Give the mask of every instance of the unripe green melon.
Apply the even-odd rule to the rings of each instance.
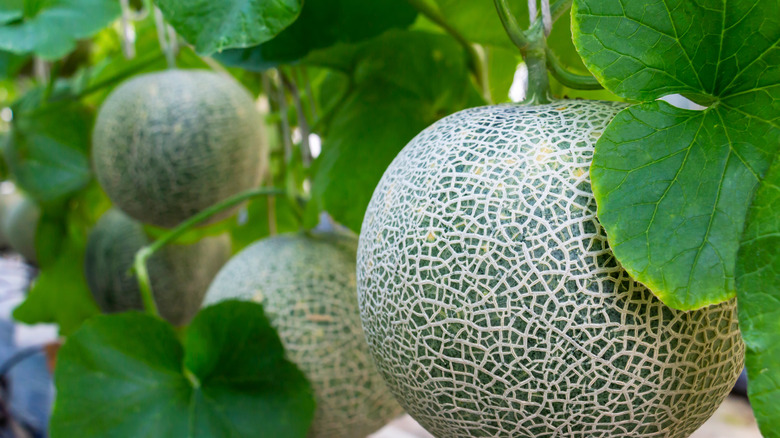
[[[296,363],[312,384],[318,405],[309,438],[364,438],[401,413],[400,408],[386,388],[371,361],[360,324],[355,285],[355,263],[357,240],[353,235],[327,234],[293,234],[266,238],[251,245],[232,258],[218,274],[208,291],[204,305],[231,298],[260,301],[284,345],[289,359]]]
[[[8,211],[2,224],[3,234],[12,248],[27,260],[32,263],[37,263],[37,253],[35,245],[36,233],[41,216],[41,209],[32,199],[24,197],[21,201],[16,202]]]
[[[2,225],[5,221],[10,212],[23,198],[21,194],[18,191],[14,190],[6,193],[0,193],[0,247],[5,246],[10,246],[10,242],[6,235]]]
[[[744,348],[738,327],[735,300],[686,313],[668,308],[647,289],[629,277],[614,258],[597,216],[588,173],[596,141],[623,104],[588,101],[561,101],[539,106],[503,105],[469,109],[447,117],[422,132],[403,149],[384,174],[373,195],[362,225],[357,263],[358,297],[368,344],[380,372],[404,408],[429,431],[439,438],[482,437],[549,438],[614,438],[687,437],[711,416],[730,390],[742,368]]]
[[[109,313],[144,309],[137,280],[131,272],[136,252],[151,242],[141,224],[117,209],[111,209],[102,216],[89,234],[85,260],[85,275],[90,289],[99,307],[105,312]],[[177,325],[185,324],[197,313],[209,285],[219,270],[230,257],[230,238],[224,234],[219,236],[206,237],[193,244],[169,244],[154,254],[146,263],[156,303],[161,316]]]
[[[93,163],[98,181],[115,205],[137,220],[162,227],[172,227],[207,207],[239,192],[256,186],[266,163],[265,149],[261,133],[262,120],[255,108],[251,95],[234,80],[209,71],[191,70],[168,70],[134,77],[116,88],[107,98],[101,107],[95,123],[93,138]],[[211,222],[229,216],[233,209],[212,217]]]

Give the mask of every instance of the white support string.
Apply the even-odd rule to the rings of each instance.
[[[545,35],[549,36],[551,31],[552,25],[552,19],[549,0],[541,0],[541,4],[542,18]]]
[[[529,20],[529,24],[533,24],[533,23],[536,19],[538,13],[537,10],[537,5],[536,0],[528,0],[528,8]]]

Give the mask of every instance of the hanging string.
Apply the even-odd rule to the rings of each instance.
[[[159,44],[166,57],[167,63],[169,68],[176,68],[175,57],[175,34],[172,40],[174,41],[169,40],[171,34],[169,30],[166,38],[166,30],[167,30],[163,15],[159,8],[155,7],[154,10],[155,25]]]
[[[123,54],[126,59],[133,59],[136,54],[134,43],[134,31],[132,27],[132,12],[129,4],[129,0],[120,0],[121,9],[122,11],[120,20],[121,38],[122,48]]]
[[[546,36],[549,36],[551,31],[553,19],[552,18],[549,0],[541,0],[542,19],[544,31]]]
[[[536,19],[538,13],[537,10],[537,5],[536,0],[528,0],[528,7],[529,23],[532,24]]]

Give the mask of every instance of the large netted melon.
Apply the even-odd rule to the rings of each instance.
[[[621,268],[608,247],[606,236],[598,221],[588,173],[596,140],[623,104],[587,101],[561,101],[539,106],[502,105],[465,110],[439,121],[412,140],[390,165],[374,193],[363,222],[358,254],[358,298],[369,347],[379,370],[404,408],[428,430],[440,438],[479,437],[549,438],[688,437],[722,402],[742,369],[744,347],[738,331],[735,301],[685,313],[668,308]]]
[[[311,383],[316,397],[317,408],[309,438],[364,438],[381,427],[401,411],[371,362],[360,323],[355,286],[355,263],[357,240],[355,236],[330,233],[308,235],[303,233],[266,238],[251,245],[232,258],[218,274],[208,291],[204,305],[232,298],[261,302],[271,322],[278,332],[290,359],[299,366]]]
[[[27,260],[32,263],[37,263],[36,238],[36,233],[41,217],[41,209],[31,198],[24,197],[19,201],[15,202],[6,213],[2,225],[2,232],[12,249],[19,253]]]
[[[141,224],[117,209],[111,209],[102,216],[89,234],[85,260],[85,274],[90,290],[102,311],[109,313],[144,309],[137,280],[131,273],[136,252],[151,241]],[[154,254],[147,262],[147,266],[156,303],[161,316],[178,325],[187,323],[199,309],[209,284],[230,256],[230,238],[226,235],[204,238],[192,244],[169,244]]]
[[[107,98],[101,107],[96,120],[93,137],[93,163],[98,180],[115,205],[134,218],[142,222],[164,227],[172,227],[205,208],[232,195],[257,185],[265,165],[265,149],[261,132],[262,120],[255,108],[251,95],[233,79],[209,71],[191,70],[169,70],[137,76],[117,87]],[[232,209],[212,217],[212,223],[233,213]]]

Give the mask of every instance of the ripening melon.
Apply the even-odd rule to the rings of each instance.
[[[151,242],[141,224],[117,209],[111,209],[100,218],[88,236],[85,260],[85,274],[89,288],[102,311],[109,313],[144,309],[136,277],[131,272],[136,252]],[[199,309],[209,284],[230,256],[230,241],[227,234],[218,236],[206,237],[193,244],[169,244],[154,254],[146,263],[155,299],[160,315],[174,324],[179,325],[187,323]]]
[[[36,238],[36,233],[41,216],[41,209],[31,198],[23,197],[20,201],[16,202],[6,213],[2,224],[2,232],[12,249],[19,253],[28,261],[32,263],[37,263]]]
[[[360,323],[355,286],[355,263],[357,240],[354,235],[326,233],[313,235],[301,234],[281,235],[264,239],[251,245],[232,258],[219,273],[209,288],[204,305],[227,299],[246,299],[261,303],[284,344],[289,359],[296,363],[312,384],[317,404],[317,411],[309,434],[309,438],[364,438],[381,427],[402,411],[388,391],[371,362]]]
[[[138,221],[163,227],[172,227],[207,207],[232,195],[257,185],[266,162],[261,129],[262,124],[251,95],[233,79],[209,71],[193,70],[167,70],[133,77],[112,91],[100,108],[94,127],[92,157],[97,179],[114,204]],[[211,223],[228,216],[235,210],[227,210],[211,218]]]
[[[588,175],[596,140],[623,104],[589,101],[560,101],[538,106],[503,105],[469,109],[447,117],[422,132],[405,147],[388,168],[374,192],[362,225],[357,262],[358,298],[369,347],[380,372],[403,407],[429,431],[439,438],[482,437],[549,438],[687,437],[700,426],[723,401],[742,369],[744,347],[738,329],[735,300],[685,313],[667,307],[647,289],[629,277],[614,258],[598,218]]]

